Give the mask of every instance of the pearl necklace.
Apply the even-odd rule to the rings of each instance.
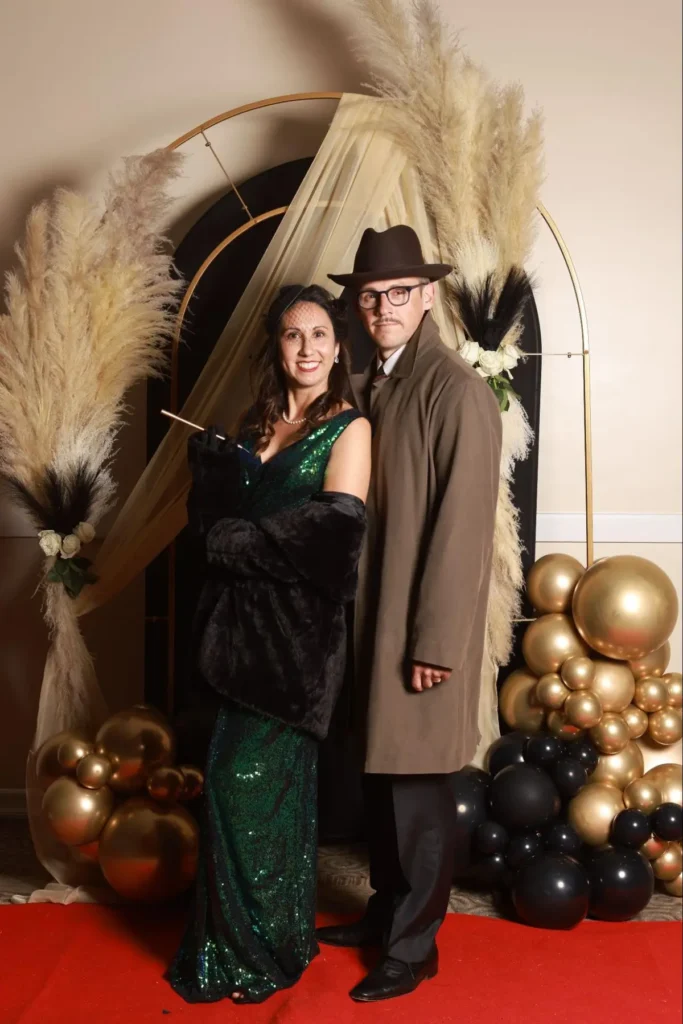
[[[307,416],[299,419],[290,420],[287,415],[283,411],[282,416],[283,421],[288,425],[292,426],[297,425],[301,425],[307,422]]]

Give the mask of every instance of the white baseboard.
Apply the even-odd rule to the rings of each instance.
[[[679,544],[683,542],[683,516],[671,514],[595,513],[594,518],[594,541],[600,543],[672,543]],[[585,516],[581,513],[538,513],[537,518],[537,543],[563,542],[585,542]]]
[[[0,817],[21,817],[25,816],[27,812],[26,803],[26,795],[24,789],[4,788],[0,788]]]

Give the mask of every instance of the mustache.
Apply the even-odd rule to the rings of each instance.
[[[380,317],[373,320],[373,325],[380,326],[386,324],[396,324],[400,325],[403,323],[400,319],[393,317]]]

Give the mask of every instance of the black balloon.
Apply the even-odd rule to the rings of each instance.
[[[584,765],[589,776],[594,771],[598,764],[599,756],[599,752],[588,736],[584,734],[573,741],[568,742],[564,744],[564,756],[577,761]]]
[[[511,831],[530,831],[546,824],[558,814],[561,804],[560,796],[554,783],[544,771],[532,765],[526,764],[513,764],[499,772],[493,780],[490,791],[490,805],[492,817]]]
[[[548,852],[560,853],[575,857],[581,854],[583,842],[575,830],[568,822],[558,821],[550,824],[543,830],[543,840],[545,848]]]
[[[673,803],[663,803],[650,815],[650,827],[652,832],[664,841],[679,841],[683,836],[683,807]]]
[[[580,761],[566,757],[562,757],[550,768],[550,774],[558,789],[563,799],[569,800],[579,792],[587,782],[587,769]]]
[[[506,860],[511,869],[518,869],[528,858],[541,852],[542,848],[542,842],[538,835],[530,834],[514,836],[510,841],[506,853]]]
[[[461,875],[469,869],[471,862],[471,852],[473,839],[478,826],[487,820],[487,791],[476,778],[471,778],[466,772],[458,771],[451,776],[451,790],[454,798],[455,810],[456,861],[454,867],[456,876]]]
[[[586,863],[590,884],[590,915],[596,918],[609,921],[625,921],[631,919],[643,910],[651,898],[654,888],[654,877],[651,865],[638,851],[622,847],[608,849],[600,852]]]
[[[494,778],[500,771],[513,764],[524,763],[524,749],[528,735],[518,732],[513,732],[500,737],[489,749],[488,762],[490,775]]]
[[[486,790],[487,790],[491,780],[491,776],[488,772],[473,766],[469,765],[461,769],[461,773],[466,776],[471,783],[477,785]]]
[[[563,751],[563,745],[556,737],[549,735],[537,735],[529,738],[526,743],[524,749],[524,757],[525,761],[538,767],[546,768],[554,763],[561,755]]]
[[[484,857],[477,861],[474,866],[471,878],[477,883],[488,888],[493,888],[503,886],[507,884],[509,879],[509,874],[505,858],[502,853],[497,853],[490,856]]]
[[[650,821],[647,815],[638,809],[633,808],[621,811],[617,816],[612,824],[610,835],[610,842],[616,846],[637,849],[645,843],[651,834]]]
[[[478,852],[483,855],[491,855],[504,852],[510,839],[506,829],[498,823],[493,821],[487,821],[478,826],[475,836],[475,846]]]
[[[589,888],[587,875],[583,867],[576,860],[561,854],[542,854],[524,862],[515,878],[512,895],[515,908],[523,922],[536,927],[555,929],[569,929],[580,923],[586,916],[589,905]]]

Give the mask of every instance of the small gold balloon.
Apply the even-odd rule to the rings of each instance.
[[[130,793],[143,788],[149,775],[158,767],[172,764],[175,751],[175,739],[171,727],[159,712],[141,708],[134,708],[114,714],[103,725],[96,736],[96,752],[110,760],[114,769],[109,785],[117,792]]]
[[[660,792],[663,802],[683,805],[683,770],[680,764],[663,763],[647,771],[643,777],[654,784]]]
[[[570,693],[569,689],[565,685],[558,674],[554,673],[547,673],[539,679],[534,692],[534,698],[537,703],[548,709],[561,709]]]
[[[649,720],[648,735],[655,743],[664,746],[669,746],[682,738],[683,734],[683,722],[680,709],[670,707],[665,707],[651,715]]]
[[[661,854],[652,863],[653,870],[655,877],[662,881],[672,881],[677,878],[683,869],[683,858],[680,845],[675,843],[669,843]]]
[[[662,647],[640,659],[630,662],[630,667],[636,679],[643,678],[647,676],[662,676],[666,670],[669,663],[671,651],[668,640]]]
[[[651,835],[649,839],[640,847],[640,853],[649,860],[654,860],[660,856],[664,851],[667,845],[665,841],[654,835]]]
[[[557,673],[565,661],[572,656],[586,656],[589,650],[579,636],[570,617],[559,613],[544,614],[529,625],[524,635],[522,643],[523,654],[529,669],[539,677],[549,673]]]
[[[44,795],[42,805],[43,814],[52,831],[59,840],[69,846],[80,846],[92,842],[98,838],[112,811],[114,804],[114,797],[112,792],[107,786],[94,790],[82,788],[72,777],[63,776],[54,781]]]
[[[639,680],[636,684],[633,703],[647,713],[652,713],[657,711],[665,706],[667,698],[667,690],[661,679],[654,677],[646,677]]]
[[[564,715],[561,711],[553,710],[548,713],[547,726],[549,730],[555,737],[564,741],[571,741],[577,739],[582,730],[568,722]]]
[[[661,677],[667,692],[667,705],[671,707],[680,708],[683,706],[683,678],[680,673],[669,673]]]
[[[664,882],[664,890],[670,895],[678,897],[683,896],[683,874],[679,874],[677,878],[671,881]]]
[[[88,744],[89,740],[86,735],[79,732],[63,731],[47,739],[38,750],[36,754],[35,768],[39,785],[45,790],[58,778],[66,774],[66,770],[58,760],[58,753],[63,743],[69,741],[75,744]]]
[[[94,753],[90,753],[81,759],[76,768],[76,778],[81,785],[89,789],[97,789],[109,782],[112,774],[112,766],[110,761],[106,758]]]
[[[612,823],[617,814],[624,808],[622,793],[614,786],[590,782],[570,802],[568,808],[568,820],[585,843],[594,846],[599,846],[608,842]]]
[[[630,735],[632,739],[637,739],[644,735],[647,730],[649,723],[649,719],[647,714],[635,705],[630,704],[621,714],[629,730]]]
[[[179,767],[184,779],[184,786],[179,798],[181,801],[188,802],[194,800],[201,794],[204,784],[204,777],[203,773],[199,768],[189,765],[183,765]]]
[[[600,697],[605,712],[621,712],[627,708],[632,701],[635,690],[635,681],[631,671],[627,664],[607,659],[596,659],[594,663],[595,669],[595,676],[590,688]]]
[[[543,728],[545,717],[545,710],[534,702],[533,694],[538,681],[536,676],[525,669],[519,669],[511,673],[502,685],[499,696],[499,711],[504,721],[510,728],[527,733],[537,733]]]
[[[527,582],[527,593],[534,608],[541,614],[565,612],[570,607],[573,592],[585,569],[577,559],[565,554],[548,554],[537,560],[529,571]]]
[[[65,774],[73,774],[80,760],[89,754],[93,748],[92,742],[83,740],[74,736],[66,738],[60,745],[57,754],[57,760],[63,769]]]
[[[636,661],[657,650],[669,639],[678,618],[678,601],[674,584],[660,567],[646,559],[630,555],[619,555],[597,561],[582,576],[575,589],[572,602],[573,617],[580,635],[596,651],[606,657],[626,661]]]
[[[582,729],[589,729],[595,726],[600,722],[603,715],[603,709],[599,696],[589,690],[579,690],[570,694],[564,703],[563,713],[568,723]]]
[[[636,780],[640,779],[643,773],[643,757],[639,747],[634,741],[629,741],[622,751],[609,755],[601,755],[598,760],[598,765],[590,777],[592,782],[598,782],[613,785],[621,790]]]
[[[601,721],[590,730],[590,738],[602,754],[616,754],[625,748],[630,739],[629,729],[621,715],[609,712],[603,715]]]
[[[654,811],[662,802],[661,794],[655,784],[644,778],[637,778],[626,786],[624,793],[624,800],[626,808],[639,810],[648,815]]]
[[[147,781],[147,792],[151,798],[163,802],[171,802],[178,799],[184,787],[184,777],[180,769],[168,766],[156,768]]]
[[[564,683],[572,690],[582,690],[590,687],[595,677],[595,666],[593,661],[589,657],[579,656],[572,656],[565,661],[561,667],[560,675]]]

